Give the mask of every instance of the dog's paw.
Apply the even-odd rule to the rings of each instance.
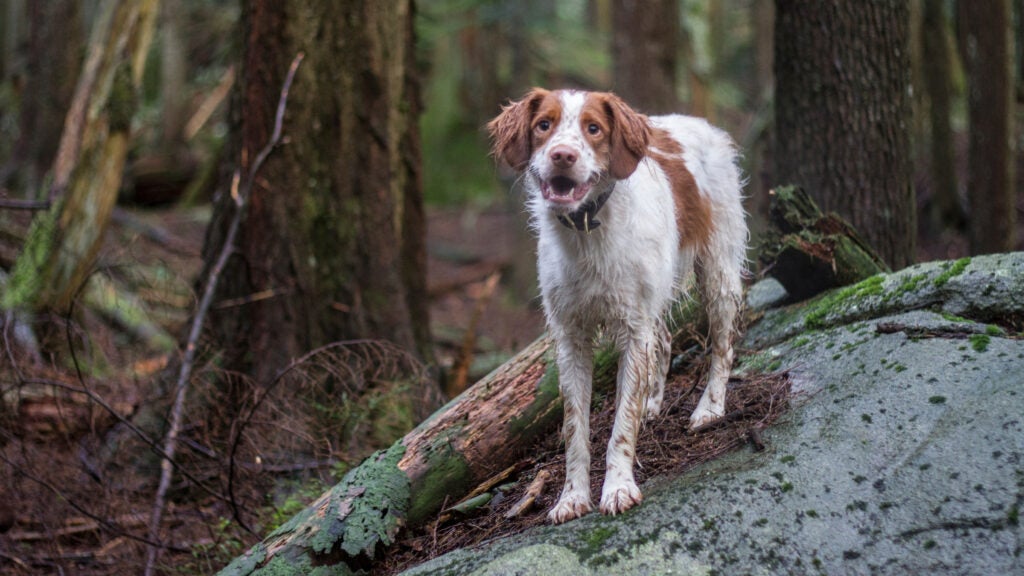
[[[603,514],[610,515],[617,515],[641,503],[643,498],[642,494],[633,480],[622,482],[617,482],[612,485],[606,482],[602,491],[600,510]]]
[[[549,511],[548,516],[549,521],[554,524],[560,524],[582,516],[588,513],[592,510],[592,506],[589,495],[581,493],[571,493],[567,494],[563,494],[553,508]]]
[[[711,423],[724,416],[724,407],[713,406],[709,403],[706,403],[702,400],[691,414],[689,428],[692,430]]]

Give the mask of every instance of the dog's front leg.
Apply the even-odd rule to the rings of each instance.
[[[556,337],[557,361],[559,372],[559,386],[563,398],[564,416],[563,432],[566,448],[566,476],[564,486],[558,501],[548,514],[549,520],[556,524],[565,522],[586,514],[592,509],[590,483],[590,450],[589,433],[590,406],[592,393],[593,349],[585,338]]]
[[[606,476],[603,485],[600,507],[601,513],[614,515],[625,511],[642,501],[642,495],[634,479],[633,468],[638,433],[643,415],[645,397],[651,385],[651,379],[665,377],[658,367],[658,356],[660,343],[652,333],[639,338],[632,337],[626,342],[619,366],[615,419],[607,452]]]

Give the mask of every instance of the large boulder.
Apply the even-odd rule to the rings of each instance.
[[[1024,317],[1024,254],[1016,253],[921,265],[829,293],[806,303],[770,310],[748,330],[741,370],[788,370],[793,382],[792,410],[764,433],[767,451],[740,451],[673,478],[655,478],[644,487],[645,503],[617,518],[593,514],[560,526],[545,526],[474,549],[457,551],[409,570],[405,574],[549,574],[1024,574],[1024,538],[1018,517],[1024,495],[1024,343],[1018,332]]]

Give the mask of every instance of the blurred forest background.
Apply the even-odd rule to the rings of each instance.
[[[483,124],[532,86],[615,90],[641,112],[698,114],[725,128],[743,149],[754,274],[772,187],[794,182],[856,225],[891,266],[1022,248],[1021,101],[1024,97],[1024,1],[874,0],[866,2],[775,0],[405,0],[314,2],[259,0],[4,0],[0,16],[0,300],[3,315],[0,378],[0,572],[14,574],[212,573],[312,500],[373,450],[389,445],[444,402],[541,335],[531,240],[514,176],[492,161]]]

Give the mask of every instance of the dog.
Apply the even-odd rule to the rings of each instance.
[[[566,448],[566,478],[560,496],[547,518],[558,525],[591,511],[589,423],[592,388],[594,340],[599,331],[613,338],[620,352],[615,419],[607,451],[606,474],[599,502],[602,514],[620,514],[643,501],[633,473],[637,437],[642,420],[659,414],[672,351],[666,317],[672,304],[695,276],[709,319],[712,356],[707,385],[689,421],[692,429],[724,416],[727,381],[731,370],[748,235],[742,203],[742,185],[737,148],[727,134],[702,119],[680,115],[645,116],[611,93],[534,88],[518,101],[511,102],[487,125],[493,143],[492,156],[522,174],[531,222],[537,236],[539,282],[548,330],[553,341],[564,408],[563,432]]]

